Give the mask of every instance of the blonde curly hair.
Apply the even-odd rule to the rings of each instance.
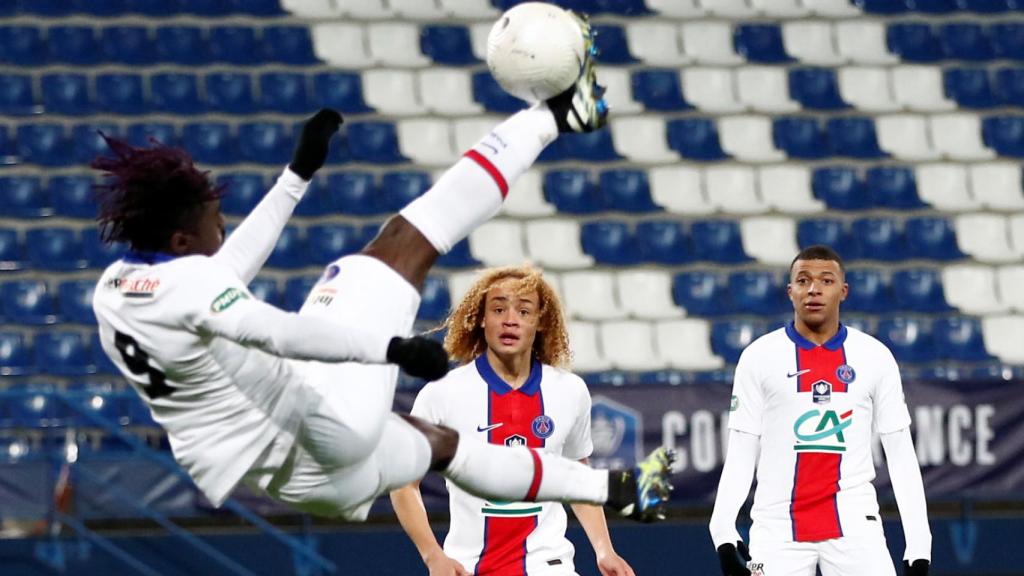
[[[553,288],[544,280],[541,270],[530,265],[520,265],[492,268],[483,270],[476,281],[447,318],[442,327],[448,330],[443,345],[451,357],[463,365],[470,362],[486,351],[487,346],[482,325],[486,294],[496,284],[509,278],[518,280],[516,294],[523,294],[537,291],[539,314],[537,333],[532,348],[533,358],[544,364],[567,369],[572,359],[567,329],[560,301]]]

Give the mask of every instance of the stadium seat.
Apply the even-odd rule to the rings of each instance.
[[[799,222],[797,226],[797,242],[800,250],[813,245],[824,245],[833,248],[846,260],[852,260],[858,257],[856,244],[850,239],[849,234],[842,221],[834,219],[807,219]]]
[[[206,63],[209,59],[208,47],[201,28],[194,26],[182,26],[164,25],[156,28],[155,48],[158,60],[165,63],[187,66],[198,66]]]
[[[290,278],[285,282],[284,299],[284,309],[290,311],[298,311],[302,306],[313,287],[319,280],[319,276],[299,276]]]
[[[105,244],[100,241],[98,230],[94,227],[83,229],[80,236],[84,254],[90,268],[104,268],[112,262],[122,257],[127,250],[127,246],[118,243],[112,244]]]
[[[380,201],[380,195],[373,174],[366,172],[345,171],[347,172],[331,174],[327,178],[327,194],[331,198],[330,203],[341,213],[347,215],[369,215],[378,214],[384,211],[379,207]]]
[[[291,157],[293,149],[293,142],[289,128],[282,123],[272,122],[248,122],[239,125],[237,143],[241,161],[278,166],[286,164]]]
[[[734,46],[733,31],[730,24],[722,22],[699,21],[701,22],[685,22],[680,29],[684,55],[699,64],[724,65],[734,65],[744,63],[745,59],[736,53]]]
[[[982,160],[994,158],[996,154],[994,150],[985,146],[992,145],[988,140],[991,135],[988,130],[984,131],[979,118],[974,114],[950,113],[930,116],[931,132],[934,148],[945,157],[954,160]]]
[[[561,276],[561,284],[564,296],[563,301],[568,316],[575,319],[592,320],[609,320],[626,318],[626,314],[618,301],[613,273],[605,271],[587,271],[566,272]]]
[[[108,113],[130,115],[141,114],[149,111],[149,106],[145,99],[145,91],[142,76],[138,74],[109,73],[98,75],[95,80],[96,92],[96,106],[98,110]]]
[[[598,331],[596,323],[576,321],[568,321],[567,326],[573,354],[573,361],[572,365],[574,372],[594,372],[606,370],[611,367],[611,363],[602,356],[598,339]]]
[[[844,101],[849,102],[853,107],[866,112],[888,112],[897,110],[901,107],[894,99],[890,75],[885,68],[877,67],[862,67],[848,66],[839,69],[838,74],[839,91]]]
[[[927,207],[919,199],[913,171],[909,167],[901,166],[875,166],[866,171],[866,183],[874,206],[892,209],[915,209]]]
[[[265,265],[275,268],[294,269],[305,267],[308,263],[308,251],[305,244],[305,239],[301,237],[299,230],[295,225],[289,225],[284,227],[272,252]]]
[[[87,165],[97,156],[110,155],[110,149],[106,142],[101,135],[101,133],[111,137],[121,138],[119,125],[109,122],[98,123],[78,124],[73,127],[71,133],[71,142],[74,161]]]
[[[745,262],[751,259],[743,252],[742,239],[737,221],[719,220],[705,220],[694,222],[691,227],[691,237],[693,242],[695,259],[700,260],[721,263],[736,263]]]
[[[992,263],[1017,262],[1020,258],[1011,247],[1008,231],[1008,222],[1005,216],[995,214],[975,213],[973,214],[961,214],[955,217],[954,225],[958,246],[962,252],[981,262]]]
[[[33,26],[16,25],[0,27],[0,60],[8,65],[21,66],[38,66],[46,64],[49,58],[42,32],[45,28]]]
[[[942,46],[935,32],[929,24],[918,22],[888,24],[886,36],[887,46],[891,52],[898,55],[904,62],[914,62],[927,63],[939,61],[944,56]]]
[[[996,273],[997,291],[1000,297],[1000,301],[1004,308],[1013,310],[1018,313],[1024,311],[1024,292],[1018,288],[1024,283],[1024,265],[1005,265],[997,268]]]
[[[80,242],[75,231],[67,228],[37,228],[26,231],[25,242],[27,257],[33,268],[40,270],[64,271],[82,269],[87,265]]]
[[[736,52],[745,57],[748,61],[775,64],[783,63],[792,61],[784,48],[781,29],[777,25],[767,24],[740,24],[734,28],[734,39]]]
[[[686,263],[692,259],[692,249],[689,237],[681,222],[674,220],[640,221],[636,226],[635,234],[637,239],[639,253],[643,261],[652,263],[669,265]]]
[[[251,75],[243,73],[223,72],[207,74],[204,79],[206,91],[206,104],[211,111],[233,114],[249,114],[257,109],[253,93]]]
[[[793,257],[798,251],[796,240],[796,222],[790,217],[768,216],[766,217],[752,217],[744,218],[740,223],[744,252],[759,262],[766,264],[785,266],[789,265]]]
[[[0,74],[0,114],[12,116],[28,115],[38,111],[33,95],[31,75],[23,74]]]
[[[690,102],[699,110],[715,113],[722,113],[737,112],[744,109],[744,105],[740,102],[733,79],[733,72],[726,68],[711,68],[687,67],[681,72],[682,90],[686,101]]]
[[[995,72],[995,82],[994,93],[1000,103],[1007,106],[1024,107],[1024,68],[1014,67],[999,68]]]
[[[683,98],[679,75],[678,71],[671,69],[645,69],[632,72],[632,95],[634,100],[641,103],[646,110],[653,111],[673,111],[689,109],[693,107]]]
[[[812,174],[812,186],[815,196],[824,202],[830,209],[847,210],[860,210],[872,207],[872,200],[864,182],[859,176],[855,168],[843,166],[826,166],[814,170]]]
[[[626,313],[633,318],[655,320],[683,316],[683,310],[676,306],[672,300],[672,278],[668,272],[657,270],[627,269],[616,273],[616,284],[620,302]]]
[[[999,211],[1017,211],[1024,210],[1024,194],[1022,194],[1022,173],[1018,163],[999,162],[997,163],[976,163],[969,166],[969,180],[974,199],[989,209]]]
[[[407,171],[388,172],[381,178],[380,195],[381,205],[386,212],[396,212],[427,191],[432,184],[431,176],[425,172]]]
[[[682,47],[679,37],[679,26],[672,22],[663,20],[635,19],[625,24],[626,34],[629,52],[648,66],[654,66],[677,67],[688,63],[688,56],[682,51]]]
[[[441,321],[445,319],[451,308],[451,303],[446,280],[443,276],[430,275],[426,279],[420,291],[421,295],[421,303],[418,310],[417,318],[434,322]]]
[[[198,80],[195,75],[180,73],[158,73],[151,76],[151,102],[155,109],[176,114],[190,115],[204,112],[205,107],[199,96]]]
[[[793,214],[801,214],[821,212],[825,207],[824,203],[815,197],[812,190],[810,170],[806,167],[783,164],[761,168],[758,172],[759,176],[758,187],[762,200],[768,207],[782,213]]]
[[[933,160],[940,158],[940,153],[931,146],[926,118],[915,114],[892,114],[877,118],[876,125],[879,148],[884,152],[900,160],[920,161]]]
[[[88,343],[79,332],[45,332],[37,334],[33,341],[33,345],[38,371],[58,376],[84,376],[95,372],[95,367],[91,364]]]
[[[367,27],[360,23],[331,21],[313,24],[311,28],[314,50],[318,58],[337,68],[348,69],[358,69],[370,67],[373,63],[373,57],[370,52],[368,41]]]
[[[262,110],[290,114],[310,114],[312,110],[307,100],[306,76],[300,73],[284,72],[263,73],[259,78],[260,93],[259,104]]]
[[[796,68],[789,71],[788,84],[790,95],[802,108],[820,110],[838,110],[850,107],[840,96],[835,72],[829,69],[819,68]]]
[[[899,62],[899,56],[888,47],[886,24],[876,20],[852,19],[848,21],[837,22],[835,26],[836,44],[839,55],[846,60],[858,64],[884,65],[893,64]],[[836,3],[842,0],[831,0]]]
[[[90,325],[95,325],[96,321],[92,306],[93,293],[97,283],[93,280],[71,280],[61,282],[58,287],[58,297],[60,312],[65,322]]]
[[[982,326],[986,350],[1004,362],[1017,365],[1024,364],[1024,316],[1018,316],[1001,315],[982,318]]]
[[[313,100],[323,106],[334,108],[346,114],[358,114],[372,112],[371,108],[364,103],[362,86],[360,74],[339,71],[319,72],[313,78]]]
[[[581,170],[551,170],[545,173],[543,181],[544,199],[554,205],[559,212],[574,214],[588,214],[605,210],[605,203],[599,187],[591,180],[587,171]]]
[[[710,339],[712,352],[731,364],[735,364],[739,359],[744,349],[755,339],[766,331],[764,323],[748,320],[716,321],[711,328]]]
[[[598,264],[615,265],[634,265],[639,259],[639,252],[633,232],[628,223],[617,221],[599,220],[583,223],[581,227],[581,243],[583,252],[592,256]]]
[[[393,11],[395,15],[407,20],[424,20],[431,19],[435,20],[443,18],[446,16],[444,9],[437,3],[425,3],[418,0],[388,0],[388,8]]]
[[[209,56],[211,61],[235,65],[252,65],[262,63],[264,52],[257,41],[255,28],[248,26],[235,26],[212,26],[209,30]]]
[[[612,140],[612,133],[607,130],[598,130],[590,133],[581,133],[565,134],[559,137],[553,145],[548,147],[545,151],[549,151],[555,146],[563,147],[565,159],[573,159],[592,162],[612,161],[621,159]]]
[[[756,8],[746,0],[720,0],[716,2],[702,3],[701,6],[710,16],[719,17],[726,19],[739,19],[750,18],[756,15]]]
[[[712,343],[711,328],[707,320],[693,319],[657,321],[654,326],[658,352],[662,364],[682,370],[715,370],[724,367],[723,359],[712,352]]]
[[[949,163],[919,165],[916,169],[916,179],[919,184],[919,194],[923,201],[940,211],[954,212],[975,210],[980,207],[980,203],[972,197],[968,184],[966,168],[962,165]]]
[[[992,267],[976,264],[957,264],[943,268],[941,274],[946,303],[966,314],[997,314],[1006,312],[1006,305],[997,292],[996,274]]]
[[[933,345],[930,331],[925,321],[910,317],[890,317],[879,320],[876,336],[890,349],[898,362],[927,362],[937,359],[937,354]]]
[[[174,146],[178,145],[178,139],[174,125],[169,123],[153,122],[148,122],[129,125],[126,134],[127,141],[134,146],[147,147],[151,146],[153,140],[165,145]]]
[[[946,14],[959,10],[956,0],[914,0],[914,9],[919,12],[934,14]]]
[[[600,61],[611,65],[623,65],[637,62],[636,58],[631,55],[625,29],[621,26],[612,24],[593,24],[592,28],[595,34]]]
[[[656,356],[653,330],[650,323],[643,321],[624,320],[605,322],[600,325],[600,333],[604,357],[610,361],[613,368],[624,370],[643,370],[658,369],[664,367],[664,361]]]
[[[380,65],[402,68],[417,68],[426,66],[432,63],[430,59],[422,54],[420,47],[420,30],[417,24],[406,22],[387,22],[385,23],[373,23],[368,26],[368,39],[369,53],[375,62]]]
[[[633,99],[630,72],[624,68],[618,67],[610,67],[602,70],[601,79],[601,84],[605,89],[603,96],[610,109],[617,110],[619,114],[625,115],[643,112],[643,106]]]
[[[785,286],[778,274],[773,272],[755,271],[742,271],[730,273],[728,283],[728,289],[737,312],[742,313],[762,315],[775,315],[785,313],[789,308],[788,302],[785,297]]]
[[[842,310],[860,313],[883,314],[893,310],[893,299],[891,287],[883,271],[877,268],[857,268],[846,270],[845,279],[849,287],[849,293],[842,305]]]
[[[962,108],[986,109],[996,106],[996,98],[990,81],[990,77],[987,70],[983,68],[952,68],[944,71],[943,81],[946,94]]]
[[[301,202],[297,205],[293,214],[297,216],[310,217],[321,217],[331,215],[337,211],[332,202],[332,199],[326,188],[326,178],[322,175],[313,178],[303,197]]]
[[[637,163],[657,163],[676,162],[680,159],[678,154],[669,149],[665,121],[660,118],[649,115],[624,118],[611,118],[609,125],[613,138],[612,140],[618,154]]]
[[[934,66],[908,65],[893,68],[891,72],[892,76],[892,85],[895,99],[898,104],[907,109],[920,112],[934,112],[952,110],[956,108],[956,103],[944,95],[942,73],[940,69]]]
[[[769,17],[793,18],[807,16],[809,9],[803,5],[802,0],[750,0],[750,6],[759,13]]]
[[[351,155],[354,160],[372,163],[387,164],[406,161],[400,153],[394,123],[379,121],[351,123],[347,127],[347,134]]]
[[[22,162],[47,166],[69,166],[73,161],[70,142],[62,124],[53,123],[44,123],[40,124],[22,124],[17,127],[16,136],[17,152]]]
[[[1014,0],[961,0],[960,4],[962,5],[963,9],[979,13],[1000,13],[1009,11],[1014,9],[1019,8]]]
[[[473,53],[470,40],[469,31],[465,26],[453,25],[425,25],[420,32],[420,49],[423,54],[431,58],[435,64],[449,66],[460,66],[476,64],[478,61]]]
[[[0,228],[0,271],[11,271],[20,269],[25,264],[25,259],[23,247],[19,239],[17,230],[6,228]]]
[[[943,25],[939,31],[941,46],[946,58],[950,59],[972,61],[987,61],[993,57],[993,49],[991,41],[987,32],[981,25],[976,23],[959,22]]]
[[[1012,116],[995,116],[986,118],[982,122],[982,134],[985,145],[995,150],[999,155],[1020,158],[1024,157],[1024,117]]]
[[[775,147],[785,152],[788,157],[796,159],[820,159],[828,156],[830,152],[826,133],[814,117],[780,117],[773,120],[772,136]]]
[[[262,174],[253,172],[241,172],[237,173],[227,173],[218,175],[217,180],[218,185],[224,186],[224,194],[221,198],[221,210],[225,215],[238,216],[246,216],[253,210],[269,189]]]
[[[54,324],[60,320],[53,298],[45,282],[38,280],[20,280],[0,284],[0,297],[2,301],[3,316],[9,323],[29,325],[43,325]]]
[[[729,214],[752,214],[765,212],[768,208],[757,194],[756,183],[753,169],[748,167],[723,165],[710,167],[704,170],[705,180],[705,192],[709,203],[722,212]]]
[[[841,117],[837,118],[830,118],[827,122],[828,138],[833,155],[849,157],[866,160],[883,158],[887,155],[879,148],[873,120],[866,117]]]
[[[509,113],[517,111],[527,107],[527,103],[505,92],[487,70],[473,73],[472,78],[472,89],[473,99],[484,107],[487,111]]]
[[[523,227],[519,222],[507,220],[492,220],[485,223],[472,232],[469,237],[470,252],[474,259],[481,261],[485,266],[498,266],[519,264],[527,259],[526,246]]]
[[[638,170],[619,169],[617,170],[606,170],[602,172],[599,178],[600,191],[607,204],[608,209],[626,212],[643,213],[661,210],[652,200],[646,172]]]
[[[483,113],[483,107],[472,99],[471,79],[468,70],[429,68],[418,72],[417,86],[420,98],[426,109],[435,114],[447,116],[469,116]]]
[[[99,63],[103,58],[101,47],[97,39],[96,30],[93,26],[80,26],[76,25],[68,26],[61,25],[47,27],[47,46],[50,60],[55,63],[86,66]]]
[[[940,358],[969,362],[987,361],[991,358],[985,348],[981,323],[978,319],[960,316],[939,318],[935,320],[932,326],[933,341],[936,348],[936,355]]]
[[[93,113],[93,106],[89,93],[88,80],[84,74],[72,73],[44,74],[41,79],[42,99],[42,104],[44,113],[67,115],[84,115]]]
[[[1009,217],[1008,222],[1012,248],[1020,257],[1024,258],[1024,214],[1018,213]]]
[[[197,162],[218,165],[230,164],[236,161],[238,157],[235,140],[229,124],[221,122],[198,122],[185,125],[182,130],[182,144],[191,154]]]
[[[0,212],[6,216],[18,218],[32,218],[51,215],[53,212],[48,192],[42,185],[41,180],[35,176],[0,176]]]
[[[460,268],[477,267],[481,263],[474,258],[471,253],[468,239],[463,239],[454,245],[450,251],[440,256],[436,261],[436,265],[440,267],[451,268]]]
[[[515,217],[533,218],[552,215],[557,212],[556,208],[544,199],[542,176],[538,170],[528,170],[521,175],[510,188],[509,194],[506,198],[502,209],[505,214]]]
[[[868,14],[879,14],[886,15],[901,14],[906,12],[911,9],[904,0],[854,0],[854,4]]]
[[[32,361],[31,348],[23,333],[5,331],[0,333],[0,376],[18,376],[35,373],[35,365]]]
[[[151,35],[145,26],[125,25],[123,26],[110,26],[102,28],[100,43],[101,51],[106,61],[120,64],[139,65],[155,64],[157,60]]]
[[[834,66],[842,63],[843,59],[838,53],[833,38],[832,26],[828,22],[795,20],[782,22],[782,39],[785,52],[801,63],[824,66]]]
[[[943,289],[943,280],[939,272],[933,269],[921,268],[913,268],[894,272],[892,278],[893,294],[895,298],[895,302],[899,310],[925,313],[944,312],[951,310],[947,304]]]
[[[309,263],[318,266],[326,265],[342,256],[353,254],[363,248],[362,237],[356,227],[344,224],[311,225],[306,232],[309,257]]]
[[[53,201],[54,211],[56,215],[75,218],[95,218],[97,213],[97,206],[92,197],[94,183],[91,177],[87,175],[68,175],[64,176],[54,176],[49,179],[48,184],[50,195]]]
[[[1017,22],[1002,22],[990,25],[989,29],[992,44],[995,56],[999,58],[1017,60],[1024,60],[1024,24]]]
[[[909,218],[905,223],[905,231],[907,238],[908,256],[912,258],[918,258],[938,260],[952,260],[965,257],[957,246],[955,231],[951,222],[947,218],[929,217]]]
[[[696,160],[722,160],[728,157],[722,149],[716,125],[712,120],[704,118],[687,118],[668,121],[667,126],[668,145],[684,157]]]
[[[314,53],[308,26],[288,25],[274,25],[262,28],[262,36],[260,44],[264,48],[263,52],[265,61],[291,65],[307,65],[320,63]]]
[[[574,220],[550,219],[539,221],[528,221],[525,225],[525,230],[527,251],[531,259],[541,266],[556,269],[578,269],[592,266],[594,262],[592,257],[583,252],[580,236],[580,223]]]
[[[854,221],[851,228],[852,236],[858,244],[857,254],[864,258],[887,261],[897,261],[905,258],[907,251],[904,234],[895,219],[880,217],[878,218],[865,218]]]
[[[774,146],[772,140],[772,126],[770,120],[763,116],[746,115],[742,116],[730,116],[719,119],[718,126],[722,150],[728,155],[740,161],[751,162],[775,162],[785,160],[785,154]]]

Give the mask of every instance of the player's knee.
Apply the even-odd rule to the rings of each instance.
[[[426,437],[431,449],[431,455],[430,470],[439,471],[446,469],[454,456],[458,443],[458,433],[453,429],[443,426],[435,425],[410,415],[402,414],[402,417]]]

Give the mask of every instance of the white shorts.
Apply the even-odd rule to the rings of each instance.
[[[750,540],[750,551],[753,565],[751,573],[766,576],[816,576],[816,567],[820,567],[822,576],[896,576],[895,568],[888,549],[880,521],[866,521],[874,524],[855,534],[818,542],[779,542],[769,530],[752,528]],[[759,564],[761,569],[760,573],[754,570]]]

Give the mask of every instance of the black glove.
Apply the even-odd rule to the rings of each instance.
[[[904,570],[903,571],[904,576],[928,576],[930,561],[923,559],[917,559],[912,564],[906,560],[904,560],[903,565]]]
[[[421,336],[415,336],[408,338],[395,337],[391,340],[387,350],[386,357],[389,362],[399,365],[401,369],[411,376],[425,379],[429,381],[440,379],[447,374],[449,358],[442,345],[434,340]]]
[[[723,544],[717,548],[721,568],[723,576],[750,576],[752,572],[747,568],[747,564],[751,559],[748,549],[744,542],[738,541],[736,545],[730,544]]]
[[[289,168],[306,181],[311,180],[314,174],[326,161],[330,139],[338,130],[343,121],[342,115],[335,110],[324,108],[319,111],[304,124],[300,138],[295,150]]]

